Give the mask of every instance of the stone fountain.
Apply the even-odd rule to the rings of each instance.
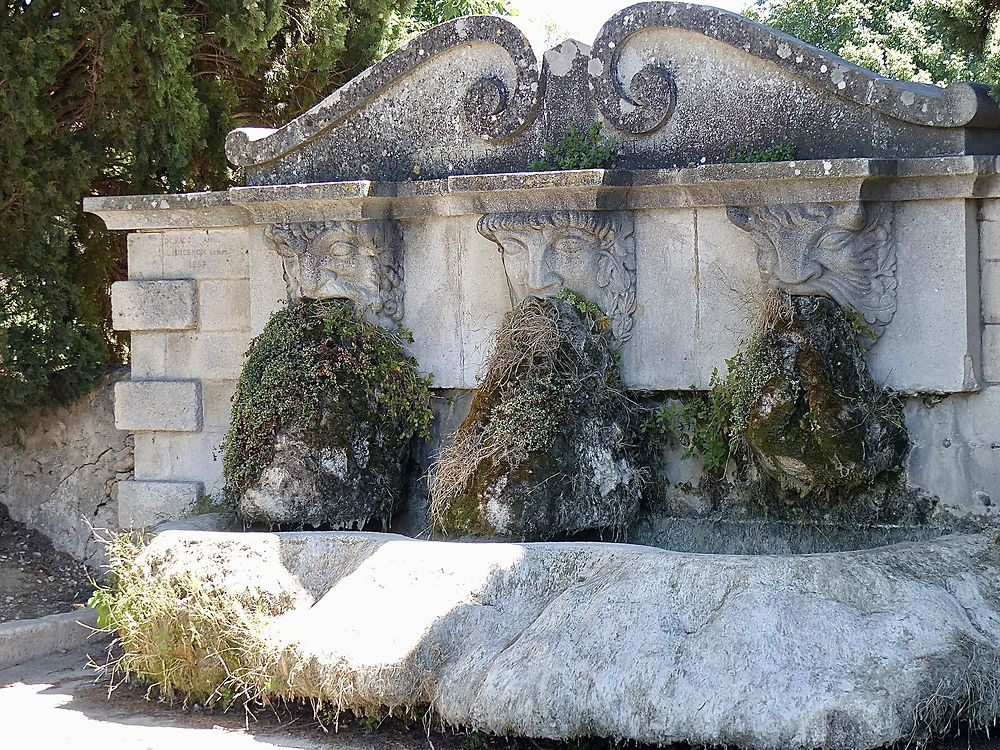
[[[290,602],[269,633],[287,694],[353,707],[430,710],[445,724],[537,737],[609,736],[658,743],[677,741],[755,748],[867,748],[941,731],[953,720],[986,726],[1000,713],[995,678],[1000,647],[1000,552],[993,531],[1000,488],[1000,110],[985,87],[959,82],[946,88],[889,80],[736,14],[700,5],[648,1],[614,14],[591,46],[570,39],[538,56],[522,32],[506,18],[458,18],[425,32],[294,120],[275,130],[248,128],[231,132],[226,148],[246,184],[215,193],[87,198],[85,208],[128,236],[129,279],[112,288],[115,327],[132,333],[132,379],[116,387],[116,426],[135,435],[135,477],[118,485],[122,527],[145,527],[185,518],[202,495],[223,489],[220,451],[244,354],[274,312],[302,298],[349,298],[383,324],[412,330],[411,354],[439,392],[432,441],[416,447],[420,466],[387,534],[367,532],[162,532],[144,554],[156,575],[190,574],[243,598],[283,595]],[[707,390],[748,333],[746,297],[762,287],[787,293],[801,309],[819,300],[843,311],[865,331],[864,362],[873,382],[898,394],[908,447],[884,482],[850,498],[825,495],[791,507],[784,496],[749,502],[691,452],[665,448],[649,475],[650,495],[620,544],[577,541],[468,543],[427,539],[430,502],[421,476],[464,419],[503,317],[525,298],[551,297],[567,286],[597,303],[607,316],[624,387],[646,399],[672,399]],[[620,142],[615,168],[533,173],[528,166],[569,128],[594,122]],[[728,164],[733,148],[762,149],[777,144],[794,145],[795,161]]]

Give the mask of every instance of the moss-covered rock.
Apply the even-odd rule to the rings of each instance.
[[[430,425],[429,378],[420,377],[399,336],[368,321],[347,301],[309,301],[276,313],[252,346],[235,391],[231,424],[224,446],[223,458],[227,498],[243,522],[292,527],[361,527],[373,518],[387,522],[403,491],[403,478],[414,434],[426,435]]]
[[[637,513],[647,473],[636,460],[631,438],[636,421],[636,408],[623,393],[606,319],[595,305],[571,299],[526,299],[505,320],[498,333],[496,347],[469,414],[436,465],[431,487],[433,523],[440,532],[538,539],[588,530],[607,530],[619,534]]]
[[[864,363],[863,350],[847,313],[832,300],[818,297],[796,297],[791,300],[793,308],[791,318],[755,341],[742,363],[751,371],[762,374],[756,395],[745,414],[745,441],[762,468],[785,485],[805,494],[835,490],[851,490],[870,483],[881,475],[901,469],[909,447],[900,401],[873,381]]]

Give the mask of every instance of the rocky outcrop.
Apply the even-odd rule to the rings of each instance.
[[[637,513],[647,477],[632,446],[637,412],[621,385],[608,322],[594,304],[528,297],[505,320],[498,333],[496,347],[468,415],[434,469],[431,491],[433,524],[444,533],[540,539],[589,530],[606,530],[619,536]]]
[[[793,314],[790,322],[763,336],[756,344],[749,365],[765,374],[763,384],[746,418],[745,439],[761,466],[784,485],[805,493],[851,490],[870,483],[881,475],[902,470],[909,446],[902,411],[902,403],[876,384],[868,372],[860,344],[846,312],[832,300],[821,297],[792,297]]]
[[[427,432],[430,420],[429,379],[419,375],[399,336],[369,321],[350,301],[306,301],[275,313],[251,348],[233,396],[232,421],[225,441],[223,458],[227,499],[245,523],[296,528],[361,528],[375,518],[387,528],[392,511],[401,501],[413,435]]]
[[[192,577],[220,595],[249,600],[285,601],[284,614],[270,619],[265,637],[274,692],[359,711],[430,709],[440,722],[508,735],[551,738],[595,736],[759,749],[812,748],[859,750],[922,737],[959,720],[989,726],[1000,711],[995,676],[1000,660],[1000,547],[986,535],[958,536],[856,552],[798,556],[735,556],[684,554],[637,546],[581,543],[469,544],[418,541],[391,535],[347,533],[225,534],[167,532],[157,536],[140,560],[152,576]]]
[[[113,408],[114,383],[129,377],[127,368],[119,368],[108,373],[93,391],[69,405],[24,417],[0,428],[0,502],[7,506],[12,518],[46,535],[57,549],[93,565],[103,562],[103,547],[94,539],[91,526],[97,529],[118,529],[117,485],[120,480],[128,478],[133,468],[132,437],[116,429]]]

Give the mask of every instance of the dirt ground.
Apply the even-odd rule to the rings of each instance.
[[[5,506],[0,503],[0,622],[31,618],[66,612],[85,603],[93,589],[87,568],[67,554],[56,551],[46,537],[11,519]]]

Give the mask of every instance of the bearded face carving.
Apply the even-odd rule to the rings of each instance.
[[[282,259],[289,299],[348,299],[379,317],[398,323],[402,318],[402,266],[398,251],[398,231],[392,221],[330,221],[272,225],[265,229],[265,235]]]
[[[757,245],[757,260],[763,282],[796,296],[825,296],[859,313],[876,334],[880,334],[893,317],[896,306],[895,252],[891,240],[891,208],[886,204],[855,204],[839,207],[823,204],[798,204],[744,208],[730,207],[726,212],[733,223],[753,236]]]
[[[628,214],[584,211],[562,211],[558,212],[521,212],[484,215],[479,221],[478,228],[481,234],[496,243],[502,254],[512,302],[517,303],[528,297],[550,297],[567,288],[598,303],[612,321],[612,331],[618,344],[624,344],[631,336],[635,306],[635,243],[632,223]]]

